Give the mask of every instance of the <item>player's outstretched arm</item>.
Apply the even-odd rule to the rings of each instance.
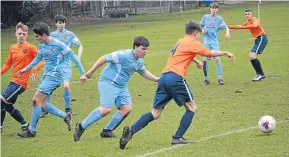
[[[85,75],[85,72],[81,63],[80,62],[80,61],[77,56],[76,56],[74,52],[71,51],[70,54],[70,58],[73,60],[77,67],[81,75],[81,76]]]
[[[142,77],[144,77],[146,79],[151,81],[158,82],[159,78],[160,77],[158,77],[146,70],[142,75]]]
[[[225,51],[213,50],[211,50],[211,55],[212,57],[216,57],[225,55],[228,56],[231,60],[232,64],[236,63],[235,62],[235,59],[233,54],[229,52]]]
[[[19,73],[18,71],[20,78],[23,74],[24,73],[32,68],[36,65],[43,59],[43,55],[40,53],[37,54],[37,55],[30,64],[23,69],[19,70]]]
[[[93,66],[85,75],[87,78],[91,78],[94,72],[103,65],[107,62],[106,59],[106,58],[107,57],[103,56],[101,57],[97,60]]]

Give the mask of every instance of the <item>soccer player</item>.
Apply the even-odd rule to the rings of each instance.
[[[266,36],[263,28],[261,25],[260,21],[255,17],[253,17],[252,11],[251,9],[247,9],[246,11],[245,9],[245,16],[247,19],[247,21],[242,25],[229,25],[228,27],[231,29],[249,29],[253,36],[256,38],[254,43],[255,43],[249,54],[248,58],[251,62],[252,65],[256,72],[256,76],[251,80],[254,81],[259,81],[265,78],[266,77],[261,66],[261,64],[258,58],[258,55],[262,54],[268,42],[267,36]]]
[[[7,72],[13,64],[13,73],[11,77],[11,81],[5,91],[0,95],[1,103],[1,132],[6,113],[6,111],[18,122],[21,124],[21,130],[25,130],[28,129],[29,125],[24,119],[20,111],[14,107],[14,103],[15,104],[19,95],[23,93],[29,86],[29,78],[31,70],[25,72],[22,77],[19,77],[18,72],[21,68],[22,69],[27,66],[37,55],[38,50],[35,46],[27,42],[28,32],[28,27],[22,23],[18,23],[16,26],[15,38],[16,36],[17,43],[12,45],[9,50],[8,56],[5,63],[1,69],[1,76]],[[32,75],[36,75],[36,71],[34,68]]]
[[[78,58],[80,61],[83,51],[83,47],[81,43],[77,37],[74,33],[70,31],[65,29],[66,21],[66,17],[62,15],[56,15],[54,19],[57,30],[53,32],[51,32],[50,36],[59,40],[71,48],[73,43],[75,45],[78,47]],[[70,59],[65,62],[66,67],[65,65],[63,68],[63,85],[64,91],[63,95],[64,95],[65,108],[65,112],[71,112],[72,114],[76,114],[71,110],[71,103],[70,105],[71,98],[70,83],[72,72],[72,68],[71,61]],[[48,112],[42,111],[40,118],[41,116],[41,118],[45,116]],[[48,104],[50,101],[50,96],[48,99]]]
[[[202,28],[203,34],[203,46],[211,50],[220,50],[220,47],[218,37],[218,32],[221,28],[221,30],[226,30],[226,32],[225,37],[228,41],[230,37],[230,31],[226,24],[221,16],[217,15],[218,9],[218,3],[214,2],[210,4],[210,14],[208,14],[204,15],[202,19],[200,24]],[[224,85],[224,82],[222,76],[222,65],[220,57],[214,57],[216,64],[218,76],[218,82],[220,85]],[[211,59],[207,57],[203,57],[203,70],[205,78],[204,82],[204,86],[210,84],[209,76],[208,75],[208,60]]]
[[[42,79],[34,96],[32,100],[33,104],[33,108],[32,115],[30,123],[31,125],[28,130],[18,133],[18,136],[25,138],[30,137],[35,137],[36,133],[37,123],[39,119],[41,111],[41,107],[45,108],[46,111],[50,113],[63,119],[67,126],[70,132],[72,125],[72,118],[70,112],[65,113],[60,110],[53,105],[47,102],[46,98],[58,87],[61,85],[63,76],[63,67],[66,61],[70,58],[75,62],[81,75],[81,81],[85,83],[86,79],[83,75],[86,74],[85,73],[81,64],[77,57],[72,50],[68,46],[56,39],[49,36],[50,34],[48,24],[41,22],[35,24],[35,28],[33,30],[35,34],[36,40],[40,42],[38,54],[34,60],[27,66],[19,71],[19,75],[21,76],[27,71],[33,67],[43,59],[45,63],[44,69],[44,73]]]
[[[98,82],[98,89],[100,96],[100,106],[92,111],[81,123],[77,123],[74,134],[74,140],[79,141],[81,136],[85,130],[92,124],[109,114],[112,110],[113,105],[115,104],[118,110],[112,117],[110,121],[101,133],[101,137],[107,138],[116,137],[112,131],[118,127],[121,123],[129,114],[132,108],[131,96],[127,87],[126,86],[134,72],[138,72],[141,76],[149,80],[157,82],[159,78],[147,71],[144,65],[144,61],[143,59],[147,52],[149,47],[149,40],[142,36],[137,36],[134,40],[132,49],[122,50],[117,51],[103,56],[99,58],[91,69],[84,75],[88,78],[92,77],[93,73],[103,65],[108,62],[108,65],[104,69],[101,74],[100,78]]]
[[[217,50],[210,50],[202,46],[199,40],[202,31],[199,24],[193,21],[189,21],[185,26],[186,35],[178,41],[171,51],[168,60],[166,67],[163,69],[163,73],[158,81],[158,85],[154,100],[153,109],[152,111],[142,115],[131,127],[127,126],[123,127],[123,134],[120,140],[120,148],[124,149],[126,145],[133,135],[142,129],[150,123],[150,122],[159,118],[167,103],[172,99],[174,99],[178,106],[184,106],[185,110],[186,110],[180,122],[180,126],[173,137],[171,144],[186,144],[194,141],[188,141],[183,138],[183,136],[189,127],[191,123],[197,108],[192,94],[190,89],[184,78],[186,74],[188,68],[190,64],[196,55],[211,57],[226,55],[231,58],[232,61],[234,61],[234,55],[228,52],[221,51]]]

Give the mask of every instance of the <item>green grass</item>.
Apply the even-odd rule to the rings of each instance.
[[[214,60],[209,63],[209,75],[212,83],[208,86],[202,86],[203,74],[201,70],[196,69],[193,64],[189,69],[186,79],[194,95],[198,108],[197,113],[190,128],[185,135],[186,138],[199,140],[205,137],[216,136],[233,130],[244,129],[257,125],[258,119],[264,115],[272,115],[277,122],[282,121],[289,117],[288,88],[289,83],[288,74],[289,57],[288,50],[289,35],[288,28],[289,14],[286,10],[289,6],[289,2],[263,2],[261,9],[261,21],[269,40],[268,45],[260,59],[264,70],[268,77],[259,83],[250,81],[254,75],[254,71],[247,57],[254,41],[248,30],[231,30],[231,41],[224,41],[224,31],[219,33],[222,50],[228,50],[236,55],[236,65],[231,65],[227,57],[222,57],[225,85],[220,87],[217,83],[217,77]],[[79,142],[75,143],[72,136],[74,131],[68,132],[63,121],[51,115],[39,120],[36,139],[21,139],[16,134],[20,126],[7,114],[5,120],[1,143],[1,153],[3,157],[14,156],[45,156],[50,157],[119,156],[134,156],[141,155],[170,147],[171,137],[175,132],[185,109],[176,107],[175,102],[171,101],[167,106],[160,119],[152,123],[134,136],[132,141],[128,144],[126,150],[120,150],[118,145],[119,139],[102,139],[99,135],[102,129],[108,122],[112,115],[112,113],[87,129]],[[120,49],[130,48],[134,37],[138,35],[146,36],[151,41],[150,52],[145,58],[146,68],[155,74],[159,76],[166,63],[169,51],[178,39],[184,35],[184,23],[189,20],[200,21],[204,13],[208,13],[208,9],[201,9],[197,11],[189,11],[178,13],[142,16],[119,20],[106,24],[80,26],[68,28],[74,32],[82,42],[84,49],[82,61],[84,67],[87,71],[101,55]],[[206,157],[225,156],[251,157],[289,156],[289,125],[287,121],[277,124],[276,130],[270,135],[264,135],[257,128],[246,131],[199,142],[195,144],[184,146],[158,153],[151,156],[202,156]],[[120,136],[124,125],[132,125],[142,114],[151,110],[154,95],[157,85],[135,74],[128,85],[132,97],[133,107],[133,112],[115,131],[116,135]],[[72,92],[72,108],[78,114],[73,117],[74,123],[81,121],[99,104],[99,96],[96,90],[100,69],[94,74],[94,79],[84,84],[76,83],[71,84]],[[256,3],[221,6],[220,14],[227,24],[241,24],[245,21],[243,9],[251,7],[257,13]],[[31,99],[37,87],[38,83],[31,82],[30,88],[20,96],[15,106],[22,111],[25,119],[30,120],[31,112]],[[1,66],[6,59],[9,46],[15,42],[12,31],[2,31],[1,42]],[[65,108],[61,87],[53,93],[52,103],[61,109]],[[8,86],[11,70],[1,77],[1,87],[2,91]],[[77,81],[80,77],[75,67],[73,73],[73,81]],[[38,45],[30,32],[29,42]],[[242,93],[234,93],[238,90],[242,90]]]

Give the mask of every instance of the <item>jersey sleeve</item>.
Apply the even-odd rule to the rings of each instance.
[[[144,61],[143,60],[139,62],[137,68],[137,72],[141,75],[143,75],[146,71],[145,64],[144,66]]]
[[[13,61],[12,59],[11,48],[9,50],[8,56],[6,60],[4,65],[2,66],[1,70],[0,74],[1,72],[1,76],[2,75],[8,71],[12,65]]]
[[[28,71],[29,70],[40,62],[43,58],[43,54],[40,52],[39,51],[37,55],[30,64],[24,68],[24,71]]]
[[[74,33],[71,33],[72,37],[72,43],[78,47],[82,44],[81,43],[80,41]]]
[[[222,17],[220,17],[219,23],[219,27],[218,28],[222,30],[224,30],[228,27],[227,26]]]
[[[205,26],[206,15],[204,15],[201,20],[200,24],[201,28],[204,28]]]
[[[122,63],[126,60],[128,56],[127,53],[126,53],[123,51],[117,51],[106,55],[105,57],[107,62],[112,63],[118,64]]]

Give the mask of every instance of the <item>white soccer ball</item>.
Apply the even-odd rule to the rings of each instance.
[[[258,126],[261,131],[261,132],[266,133],[270,133],[274,130],[276,126],[276,122],[274,118],[271,116],[267,115],[262,117],[261,117],[258,122]]]

